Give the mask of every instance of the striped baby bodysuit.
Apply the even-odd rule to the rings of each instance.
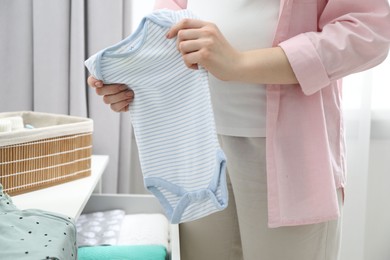
[[[194,18],[193,14],[188,10],[175,11],[164,9],[155,11],[143,18],[137,30],[128,37],[116,44],[100,51],[86,60],[85,64],[91,74],[106,83],[124,83],[135,92],[135,97],[129,108],[135,136],[139,151],[140,161],[145,187],[156,196],[164,209],[171,223],[180,223],[197,219],[226,208],[228,201],[225,170],[226,166],[225,156],[219,145],[216,132],[209,91],[207,70],[201,68],[194,70],[186,67],[177,48],[175,39],[167,39],[165,35],[172,25],[184,18]]]

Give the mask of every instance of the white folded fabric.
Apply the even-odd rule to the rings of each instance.
[[[12,116],[14,117],[10,117],[0,118],[0,132],[7,132],[16,131],[24,129],[24,127],[23,118],[20,116]]]
[[[11,132],[12,130],[12,128],[11,121],[7,119],[0,119],[0,132]]]
[[[88,133],[93,131],[93,120],[88,118],[71,116],[66,115],[45,113],[28,111],[22,111],[18,112],[10,112],[0,113],[0,120],[12,117],[19,117],[23,119],[23,123],[27,126],[24,131],[17,131],[1,132],[0,147],[3,146],[12,145],[35,141],[48,138],[52,138],[84,133]]]
[[[118,245],[162,245],[168,248],[169,236],[169,224],[167,218],[162,214],[133,214],[129,215],[125,215],[125,216],[122,222],[121,232],[120,232],[118,240]]]
[[[12,117],[4,118],[7,119],[11,122],[12,130],[13,131],[21,130],[24,129],[24,125],[23,118],[20,116],[16,116]]]

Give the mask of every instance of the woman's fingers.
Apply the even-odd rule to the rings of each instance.
[[[200,20],[190,19],[184,19],[173,26],[172,26],[170,30],[167,35],[167,38],[172,38],[177,36],[177,48],[183,56],[183,59],[187,67],[194,69],[198,69],[199,58],[203,55],[201,49],[206,46],[210,46],[209,40],[209,30],[204,30],[204,28],[211,24]]]
[[[179,22],[171,27],[166,36],[169,39],[176,37],[179,31],[183,29],[195,29],[200,28],[206,24],[206,22],[200,20],[192,19],[184,19]]]
[[[109,95],[113,95],[124,91],[129,90],[127,86],[128,85],[120,84],[105,84],[104,87],[96,87],[95,90],[98,95],[102,96]]]
[[[129,107],[129,103],[133,100],[132,99],[130,100],[124,100],[116,103],[110,104],[111,111],[112,110],[116,112],[124,112],[128,111]]]
[[[100,80],[98,80],[92,76],[89,76],[87,80],[89,86],[93,87],[99,96],[103,96],[104,103],[109,104],[112,110],[118,112],[124,112],[128,111],[130,102],[132,102],[134,98],[134,92],[130,89],[124,84],[105,84]]]
[[[198,69],[198,65],[200,58],[198,58],[202,55],[198,52],[190,52],[192,53],[188,53],[184,55],[183,56],[183,60],[187,67],[193,69]]]
[[[180,52],[186,66],[193,69],[197,69],[198,65],[201,66],[216,77],[222,80],[230,80],[236,77],[237,69],[236,71],[237,65],[241,58],[241,53],[234,48],[226,39],[217,26],[213,23],[192,19],[184,19],[171,27],[166,36],[169,39],[177,36],[176,42],[177,48]]]
[[[110,95],[118,93],[128,89],[127,85],[123,84],[102,84],[104,83],[100,80],[98,80],[92,76],[89,76],[87,80],[88,85],[95,88],[97,94],[101,96],[108,95]]]
[[[92,87],[101,87],[103,86],[103,82],[102,81],[97,79],[92,76],[89,76],[87,80],[88,85]]]
[[[132,90],[127,90],[125,91],[124,91],[110,95],[104,95],[103,98],[104,103],[109,104],[114,104],[125,101],[132,101],[134,97],[134,94]]]

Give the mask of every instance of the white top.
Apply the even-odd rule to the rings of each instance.
[[[203,20],[215,23],[226,38],[235,48],[241,51],[257,49],[260,48],[271,47],[278,20],[279,6],[279,0],[235,0],[231,1],[219,0],[189,0],[187,8],[191,10]],[[217,130],[219,134],[236,136],[259,137],[265,137],[266,95],[265,86],[257,84],[250,84],[238,82],[226,82],[209,75],[209,83]]]

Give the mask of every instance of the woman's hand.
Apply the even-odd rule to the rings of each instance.
[[[216,77],[222,80],[233,80],[238,76],[234,75],[238,72],[236,66],[240,59],[240,53],[230,45],[215,24],[199,20],[189,19],[184,19],[173,26],[167,34],[167,38],[170,39],[177,36],[177,47],[180,52],[187,67],[194,69],[198,69],[198,63]]]
[[[196,69],[199,64],[220,80],[231,81],[236,81],[261,84],[296,84],[298,81],[294,73],[287,57],[281,47],[274,47],[245,51],[241,52],[232,47],[219,30],[215,24],[199,20],[189,19],[184,19],[172,27],[166,35],[169,40],[177,35],[177,47],[183,57],[184,62],[190,68]]]
[[[116,112],[124,112],[128,111],[130,102],[132,102],[134,98],[134,92],[130,89],[124,84],[103,84],[103,82],[91,76],[89,76],[87,81],[89,86],[93,87],[98,95],[103,97],[104,103],[109,104],[111,109]]]

